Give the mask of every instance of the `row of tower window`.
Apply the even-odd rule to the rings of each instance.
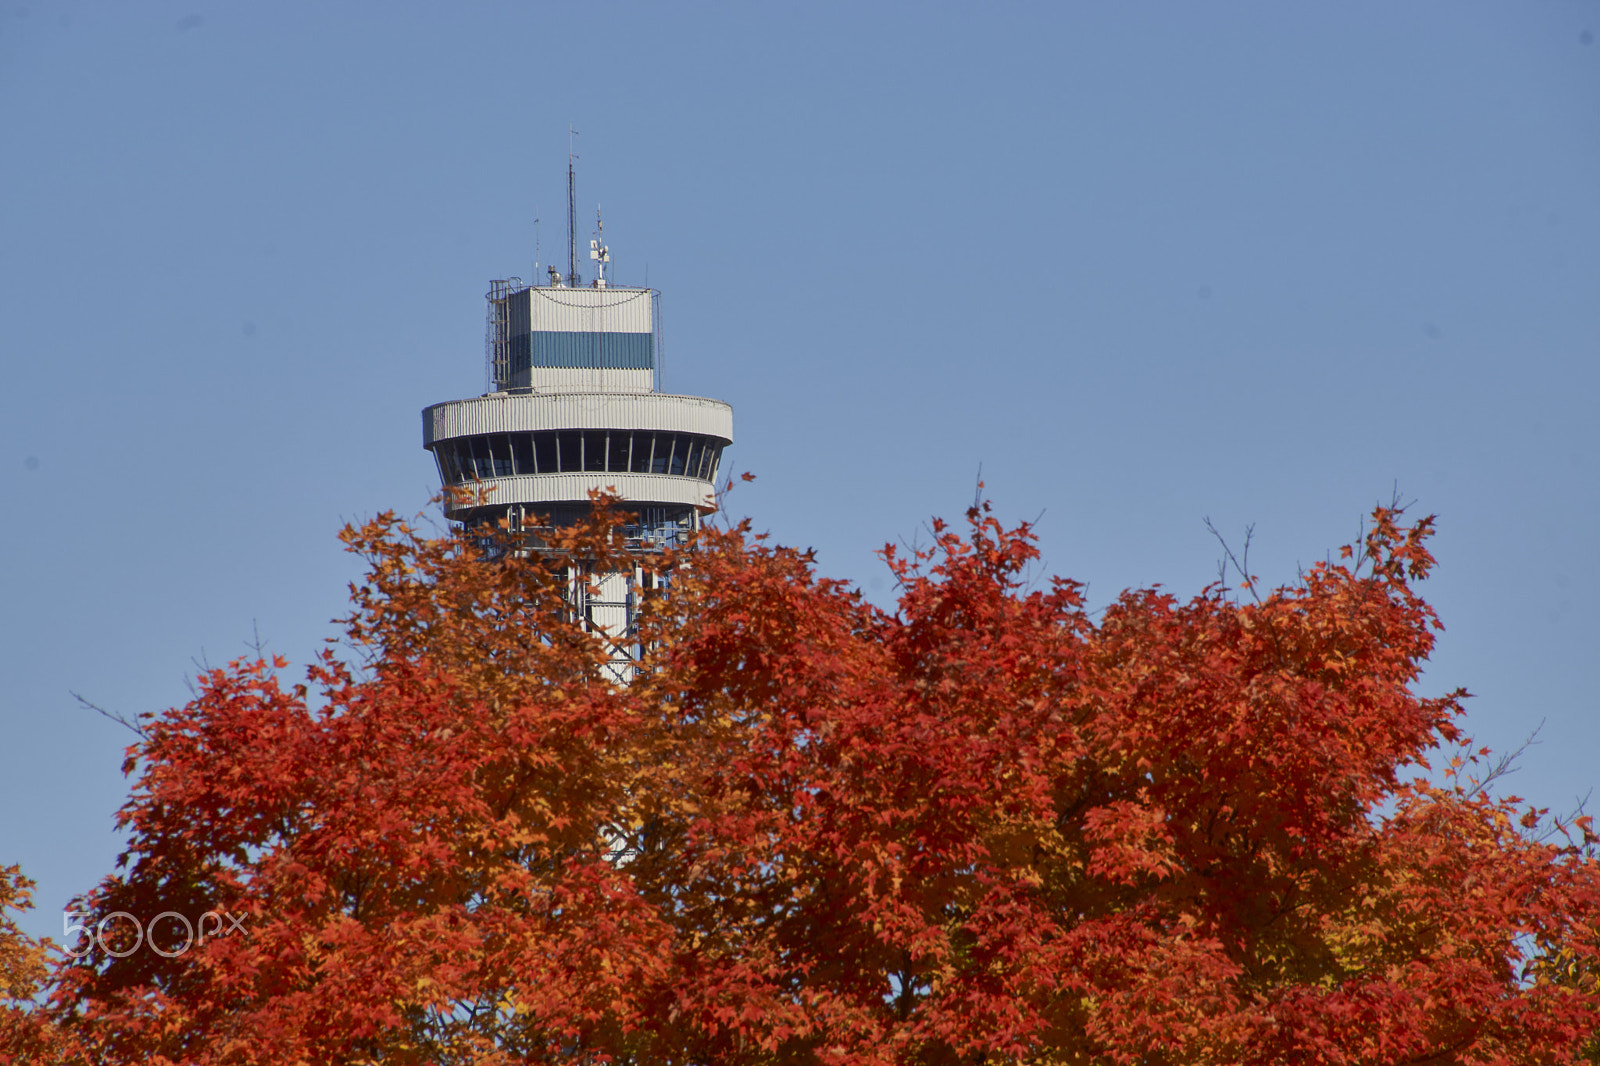
[[[443,483],[458,485],[475,479],[568,472],[598,472],[660,474],[691,477],[714,482],[723,446],[721,439],[695,434],[631,430],[561,430],[517,433],[498,433],[456,438],[436,443],[433,448]]]

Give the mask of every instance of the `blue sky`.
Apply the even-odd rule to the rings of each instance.
[[[1448,626],[1422,687],[1473,691],[1468,730],[1503,749],[1545,723],[1512,786],[1545,805],[1566,807],[1596,781],[1600,488],[1596,357],[1600,339],[1600,9],[1591,4],[357,4],[61,3],[0,5],[0,499],[0,810],[0,863],[20,862],[42,883],[32,931],[59,932],[61,907],[112,867],[125,730],[76,706],[71,691],[128,716],[183,702],[197,662],[225,663],[255,638],[302,664],[330,634],[356,566],[334,539],[343,519],[426,508],[436,474],[420,443],[420,408],[483,390],[483,293],[489,278],[531,274],[537,229],[545,263],[562,253],[568,125],[578,128],[580,241],[601,203],[618,280],[663,291],[664,388],[732,401],[737,439],[723,468],[757,473],[730,506],[884,602],[890,589],[873,551],[969,504],[978,470],[1004,518],[1039,518],[1043,568],[1086,581],[1098,606],[1124,587],[1157,583],[1188,596],[1216,576],[1207,516],[1237,544],[1254,525],[1253,570],[1275,583],[1345,542],[1393,487],[1440,520],[1438,575],[1424,587]]]

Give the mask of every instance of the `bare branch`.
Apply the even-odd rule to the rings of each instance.
[[[1227,568],[1230,564],[1239,575],[1243,584],[1258,605],[1263,601],[1255,586],[1256,582],[1248,570],[1248,555],[1253,538],[1254,524],[1247,525],[1245,540],[1240,556],[1236,556],[1228,542],[1207,516],[1204,521],[1207,528],[1217,540],[1225,553],[1224,559],[1219,561],[1219,577],[1225,588]]]
[[[252,619],[252,639],[246,642],[246,646],[252,650],[256,658],[260,660],[266,660],[270,658],[266,651],[267,643],[261,637],[259,631],[259,623],[257,619]]]
[[[1516,762],[1530,747],[1538,743],[1537,738],[1546,721],[1541,720],[1518,747],[1508,752],[1499,753],[1481,776],[1475,773],[1466,779],[1468,785],[1467,796],[1487,795],[1490,785],[1517,772]]]
[[[96,704],[77,693],[69,690],[69,694],[83,707],[93,711],[110,720],[119,724],[132,731],[142,739],[148,739],[148,733],[145,727],[123,715],[119,713],[110,711]]]
[[[1402,514],[1417,502],[1415,498],[1408,501],[1403,498],[1397,479],[1392,485],[1391,499],[1386,508],[1398,514]]]

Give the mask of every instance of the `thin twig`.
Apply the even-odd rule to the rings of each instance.
[[[1546,721],[1541,720],[1518,747],[1508,752],[1500,753],[1482,776],[1473,775],[1467,779],[1471,787],[1467,794],[1469,796],[1487,795],[1489,786],[1494,782],[1518,771],[1517,760],[1532,746],[1538,743],[1538,736]]]
[[[147,730],[135,721],[121,714],[110,711],[96,704],[77,693],[69,690],[69,694],[83,707],[91,710],[110,720],[119,724],[132,731],[142,739],[150,739]]]
[[[1235,554],[1226,540],[1207,515],[1204,522],[1207,528],[1217,540],[1225,553],[1225,560],[1219,560],[1219,579],[1225,589],[1227,568],[1230,563],[1240,576],[1245,587],[1257,604],[1263,602],[1255,586],[1255,581],[1248,569],[1248,556],[1253,537],[1254,524],[1246,526],[1246,534],[1241,558]]]

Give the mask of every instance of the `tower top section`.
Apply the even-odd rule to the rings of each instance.
[[[519,279],[494,280],[488,293],[487,348],[491,392],[545,391],[568,392],[648,392],[654,388],[657,350],[656,293],[651,289],[603,286],[598,281],[588,288],[568,287],[553,270],[551,286],[523,286]]]
[[[486,332],[487,390],[481,396],[433,404],[422,412],[425,447],[434,455],[443,486],[473,491],[445,494],[446,517],[471,527],[491,525],[537,538],[539,529],[569,525],[590,512],[592,491],[613,495],[626,515],[625,536],[645,552],[685,541],[714,504],[722,450],[733,442],[730,405],[713,399],[662,393],[656,388],[660,345],[658,293],[651,288],[616,285],[609,276],[611,257],[598,214],[589,252],[595,275],[587,285],[578,283],[575,241],[570,249],[567,276],[551,265],[547,283],[529,285],[516,277],[489,282]],[[572,167],[569,160],[569,228],[574,211]]]

